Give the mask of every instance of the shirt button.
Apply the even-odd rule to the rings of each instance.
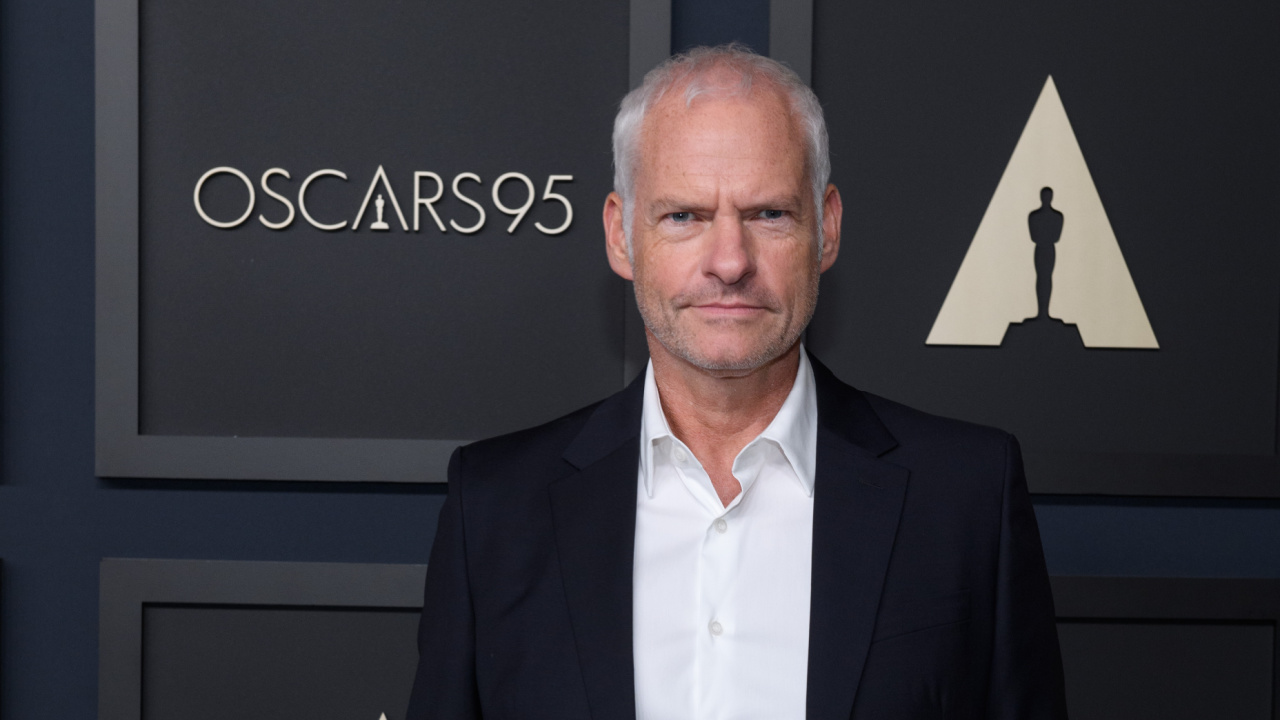
[[[677,446],[674,450],[673,455],[676,461],[680,463],[685,463],[688,459],[688,455],[684,449]]]
[[[715,521],[714,525],[715,529],[718,533],[723,534],[727,532],[727,522],[724,518],[720,518]]]
[[[720,636],[723,632],[723,628],[721,624],[717,621],[713,620],[709,625],[709,629],[710,633],[714,636]]]

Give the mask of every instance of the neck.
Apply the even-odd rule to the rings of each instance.
[[[737,453],[765,429],[777,414],[791,391],[799,367],[800,345],[798,341],[785,353],[760,367],[746,372],[705,371],[671,354],[650,334],[649,341],[655,381],[665,416],[673,434],[686,444],[714,476],[717,470],[727,474]]]

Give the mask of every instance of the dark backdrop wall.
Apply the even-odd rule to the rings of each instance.
[[[0,8],[0,111],[3,119],[0,230],[2,408],[0,450],[0,715],[9,720],[95,717],[97,701],[98,562],[104,557],[417,563],[426,562],[444,487],[98,479],[93,475],[94,159],[93,1],[89,0],[4,0]],[[1054,574],[1233,577],[1280,577],[1280,502],[1038,497],[1036,504],[1050,569]],[[672,6],[674,47],[738,39],[761,51],[768,51],[768,1],[677,0]]]

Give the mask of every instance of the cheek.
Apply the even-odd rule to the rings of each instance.
[[[778,295],[796,298],[801,298],[810,294],[812,285],[816,282],[818,274],[815,256],[797,251],[793,248],[789,253],[779,253],[777,257],[770,258],[771,262],[760,264],[758,274],[763,282]]]
[[[677,293],[689,286],[698,276],[698,265],[696,257],[687,251],[687,245],[655,244],[636,254],[634,272],[637,280],[647,292],[668,296]]]

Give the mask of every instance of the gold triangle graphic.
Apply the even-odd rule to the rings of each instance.
[[[1048,316],[1076,326],[1086,348],[1158,348],[1157,342],[1051,75],[1046,81],[926,341],[930,345],[961,345],[1000,346],[1010,323],[1020,323],[1037,315],[1035,248],[1028,231],[1028,214],[1040,207],[1040,190],[1047,187],[1053,189],[1053,205],[1065,218],[1056,251]]]

